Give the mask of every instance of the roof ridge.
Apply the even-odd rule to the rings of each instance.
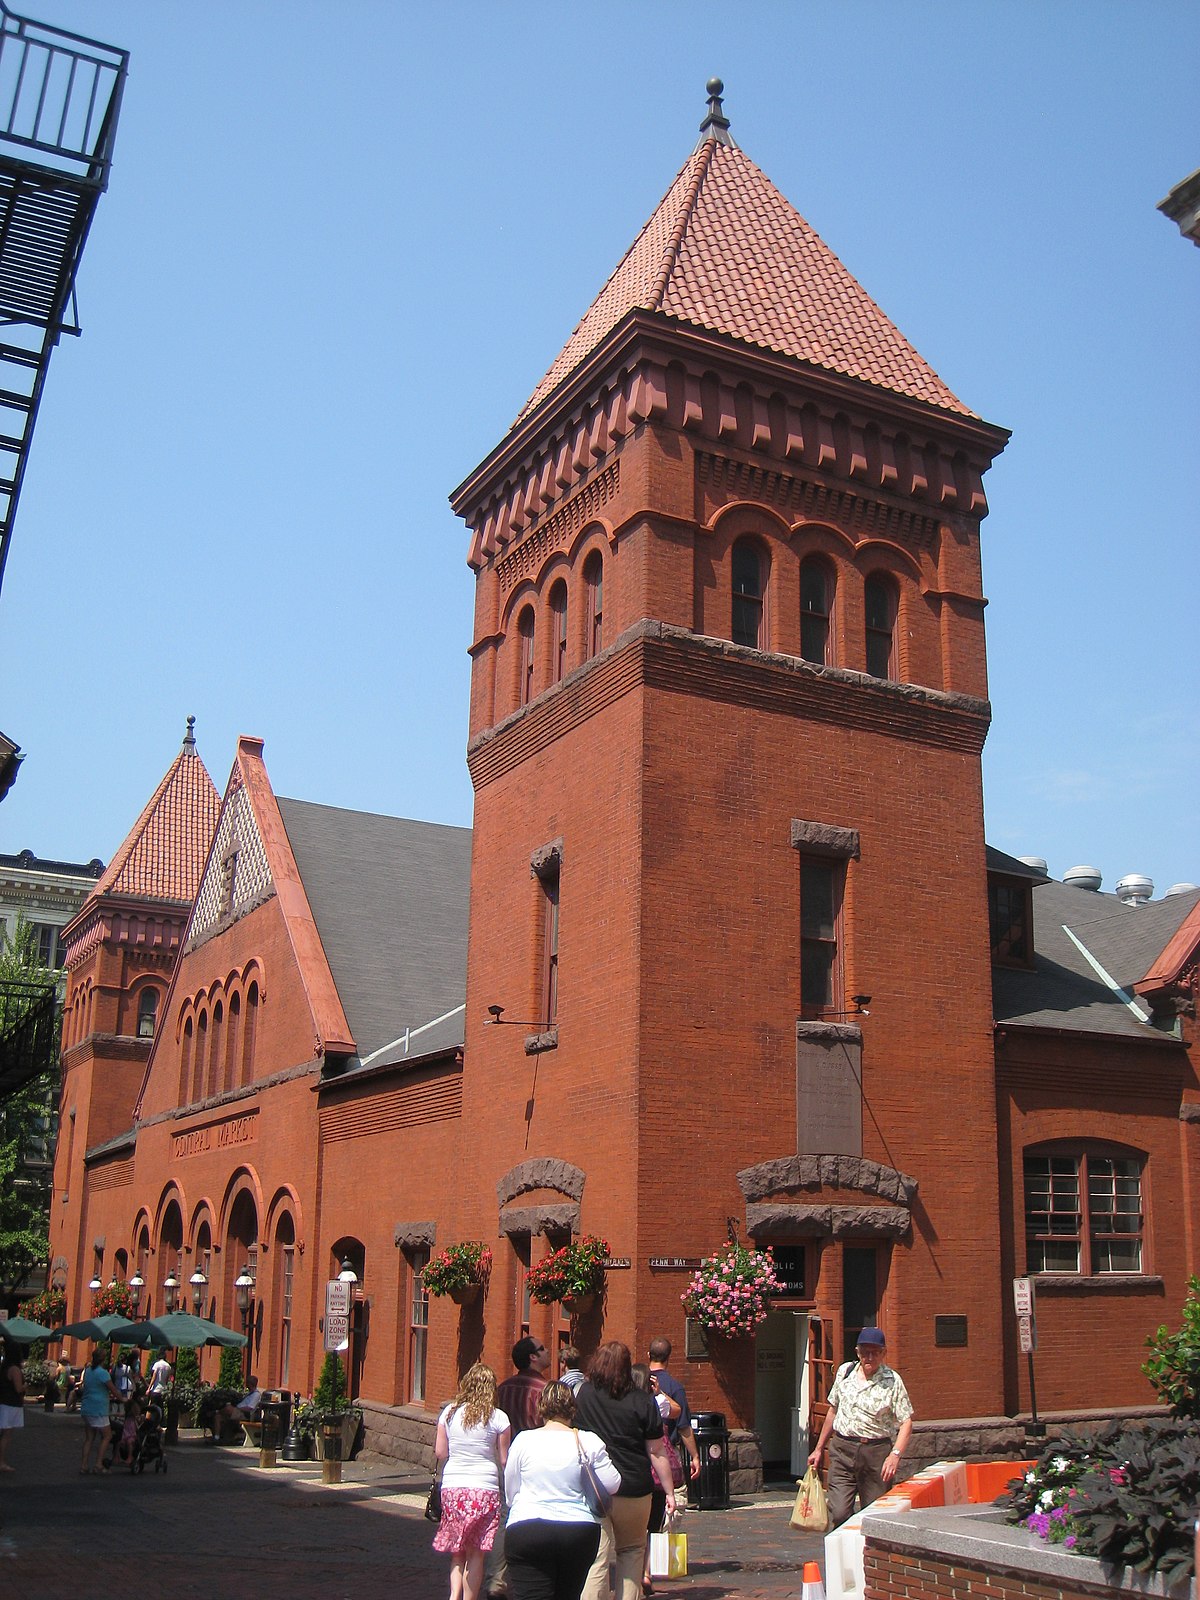
[[[647,309],[661,310],[666,291],[705,179],[712,165],[713,153],[718,142],[715,137],[708,137],[700,149],[695,173],[684,196],[679,215],[664,251],[662,264],[648,296]]]

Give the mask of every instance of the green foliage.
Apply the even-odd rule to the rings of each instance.
[[[44,1394],[47,1388],[54,1388],[57,1371],[56,1364],[31,1358],[23,1363],[22,1371],[27,1392],[33,1394]]]
[[[20,1315],[50,1328],[54,1328],[66,1323],[66,1290],[54,1288],[45,1288],[37,1295],[22,1303],[20,1307]]]
[[[124,1281],[113,1279],[108,1285],[93,1293],[91,1316],[96,1317],[107,1315],[121,1315],[132,1321],[134,1317],[132,1298],[128,1286]]]
[[[1200,1278],[1193,1276],[1188,1279],[1188,1295],[1182,1309],[1182,1327],[1172,1334],[1164,1323],[1145,1341],[1150,1354],[1141,1369],[1163,1402],[1169,1404],[1176,1418],[1200,1418]]]
[[[344,1365],[336,1352],[327,1352],[318,1384],[313,1397],[313,1404],[318,1412],[340,1411],[346,1409],[348,1387]]]
[[[601,1291],[604,1284],[604,1264],[609,1254],[608,1241],[594,1234],[586,1234],[554,1251],[541,1261],[531,1266],[526,1275],[526,1283],[530,1296],[541,1303],[550,1303]]]
[[[1162,1420],[1135,1426],[1113,1422],[1094,1434],[1059,1438],[1048,1443],[1034,1467],[997,1502],[1009,1508],[1009,1521],[1111,1565],[1162,1575],[1167,1586],[1192,1573],[1195,1508],[1200,1496],[1200,1428],[1191,1422]]]
[[[198,1386],[200,1381],[198,1352],[193,1348],[182,1348],[177,1351],[174,1369],[175,1375],[175,1387],[177,1393],[181,1385]]]
[[[244,1360],[243,1347],[232,1347],[226,1346],[221,1349],[217,1381],[217,1387],[221,1388],[242,1390],[244,1386]]]
[[[47,1055],[46,1071],[0,1103],[0,1286],[19,1289],[48,1257],[48,1229],[58,1077],[57,1016]],[[57,975],[40,963],[35,928],[19,917],[14,934],[0,941],[0,1032],[17,1024],[33,1003],[57,983]]]
[[[492,1262],[492,1251],[480,1241],[464,1241],[446,1247],[428,1262],[422,1272],[422,1281],[428,1294],[437,1297],[464,1290],[474,1285],[485,1285],[489,1279]]]

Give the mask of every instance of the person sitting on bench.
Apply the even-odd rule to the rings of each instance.
[[[212,1436],[215,1441],[220,1439],[222,1425],[226,1420],[243,1424],[255,1420],[255,1416],[263,1400],[263,1392],[258,1386],[257,1377],[252,1373],[248,1379],[249,1391],[240,1399],[233,1403],[223,1405],[215,1411],[212,1417]]]

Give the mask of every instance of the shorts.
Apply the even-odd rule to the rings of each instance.
[[[96,1431],[109,1431],[111,1424],[108,1415],[96,1416],[86,1413],[82,1413],[86,1428]]]
[[[441,1553],[462,1554],[467,1550],[476,1548],[484,1552],[491,1550],[499,1522],[500,1499],[498,1490],[442,1486],[442,1517],[433,1540],[433,1548]]]
[[[0,1430],[8,1430],[23,1427],[24,1421],[24,1414],[23,1407],[0,1405]]]

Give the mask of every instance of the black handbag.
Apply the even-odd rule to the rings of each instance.
[[[576,1430],[577,1451],[579,1456],[582,1494],[590,1510],[599,1518],[607,1517],[611,1509],[612,1497],[599,1480],[592,1464],[583,1453],[578,1431]]]
[[[435,1469],[430,1488],[424,1512],[425,1519],[432,1522],[440,1522],[442,1513],[441,1485]]]

